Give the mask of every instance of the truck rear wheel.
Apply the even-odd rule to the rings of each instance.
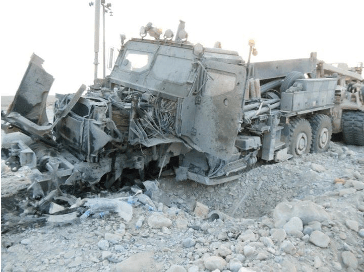
[[[296,71],[292,71],[286,76],[281,85],[280,90],[282,92],[284,92],[292,86],[297,79],[303,79],[305,78],[303,73]]]
[[[346,144],[364,146],[364,112],[358,111],[344,111],[342,115],[342,128],[344,141]]]
[[[321,153],[326,151],[329,147],[330,142],[332,133],[332,123],[330,117],[326,115],[322,114],[316,114],[309,120],[311,125],[312,131],[312,141],[311,152],[316,153]]]
[[[295,157],[300,156],[300,155],[309,153],[311,148],[312,140],[312,130],[310,124],[306,119],[300,118],[296,118],[290,122],[289,129],[289,139],[288,152],[294,156]]]

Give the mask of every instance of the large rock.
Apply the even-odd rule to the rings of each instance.
[[[292,234],[298,232],[302,232],[303,230],[303,225],[302,220],[298,217],[292,217],[283,227],[287,234]]]
[[[207,257],[204,261],[204,264],[206,268],[212,271],[216,269],[223,270],[223,269],[226,265],[226,261],[222,258],[217,256],[209,256],[211,257]]]
[[[169,227],[172,225],[172,221],[166,217],[162,214],[158,213],[153,213],[148,219],[148,225],[152,228],[156,228]]]
[[[154,253],[152,252],[141,252],[143,253],[138,253],[133,255],[127,259],[120,263],[115,266],[112,271],[117,272],[141,272],[139,271],[150,272],[161,271],[162,267],[157,263],[155,261],[153,257]]]
[[[329,214],[320,206],[310,201],[296,201],[294,202],[284,202],[280,203],[276,206],[274,210],[273,215],[275,222],[275,227],[282,228],[286,222],[290,220],[293,217],[299,217],[302,221],[304,225],[305,225],[312,221],[318,221],[320,222],[331,219]]]
[[[309,241],[315,245],[319,247],[325,248],[329,246],[330,240],[329,236],[321,232],[322,231],[313,231],[310,236]]]
[[[345,265],[354,269],[356,269],[358,266],[358,261],[354,254],[349,251],[344,251],[342,254],[342,258],[343,262]]]

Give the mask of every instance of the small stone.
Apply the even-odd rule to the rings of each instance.
[[[273,247],[274,245],[273,240],[268,237],[261,237],[260,240],[266,247]]]
[[[342,267],[340,263],[338,262],[333,262],[333,265],[334,269],[339,270],[339,271],[342,270]]]
[[[349,267],[355,269],[358,267],[358,261],[354,254],[349,251],[346,251],[342,252],[342,259],[344,264]]]
[[[220,232],[217,237],[219,239],[217,240],[224,241],[228,239],[228,236],[226,232]]]
[[[163,212],[163,203],[159,203],[157,209],[158,212]]]
[[[103,251],[102,254],[102,260],[109,259],[107,258],[111,257],[112,253],[109,251]]]
[[[165,272],[186,272],[186,270],[183,266],[177,265],[173,265]]]
[[[358,232],[359,228],[359,223],[357,221],[348,219],[345,222],[347,227],[352,230],[356,232]]]
[[[309,226],[305,226],[303,230],[303,234],[308,235],[310,235],[312,233],[313,229],[313,228]]]
[[[148,219],[148,225],[152,228],[156,228],[169,227],[172,225],[172,221],[166,217],[162,214],[157,213],[153,213]]]
[[[241,234],[240,235],[238,238],[238,240],[243,241],[249,241],[254,242],[252,241],[257,241],[257,238],[255,234],[252,230],[248,229],[250,230],[248,230]]]
[[[218,254],[223,257],[225,257],[231,254],[233,252],[227,247],[228,246],[222,245],[218,248]]]
[[[320,231],[313,231],[310,236],[310,237],[309,241],[315,245],[319,247],[325,248],[329,246],[330,240],[329,236],[325,234]]]
[[[115,245],[115,251],[120,252],[124,251],[125,248],[121,245]]]
[[[307,234],[305,235],[301,238],[304,242],[308,242],[309,240],[309,235]]]
[[[165,234],[171,234],[171,230],[170,229],[166,227],[162,227],[162,232]]]
[[[284,229],[276,229],[273,233],[271,237],[272,237],[272,239],[278,242],[282,242],[286,237],[286,233]]]
[[[341,189],[339,192],[339,196],[344,196],[348,195],[353,194],[356,192],[356,189],[352,188],[349,188],[345,189]]]
[[[66,252],[63,256],[65,259],[69,259],[74,257],[75,255],[75,251],[74,250],[70,250]]]
[[[186,219],[182,218],[177,218],[175,224],[176,222],[176,227],[179,229],[187,229],[188,225],[188,221]]]
[[[322,266],[322,262],[319,256],[315,256],[314,259],[314,267],[317,268],[321,267]]]
[[[340,239],[344,240],[348,237],[347,236],[344,232],[340,232],[339,235]]]
[[[106,240],[111,243],[114,244],[115,244],[122,240],[123,238],[123,236],[118,234],[109,233],[105,233],[105,240]]]
[[[120,223],[119,228],[116,230],[117,234],[121,235],[122,237],[126,232],[126,227],[124,223]]]
[[[297,269],[294,264],[286,259],[284,259],[281,265],[282,266],[281,271],[284,272],[297,272]]]
[[[255,248],[251,246],[248,245],[244,246],[244,250],[243,248],[244,254],[247,258],[248,257],[254,254],[255,252]]]
[[[205,268],[206,268],[213,271],[213,270],[217,269],[221,270],[226,266],[226,262],[223,258],[216,256],[211,256],[206,258],[205,258],[204,262]]]
[[[188,272],[199,272],[199,267],[195,265],[192,266],[188,268]]]
[[[158,270],[156,261],[154,259],[154,253],[152,252],[142,252],[133,255],[115,266],[113,271],[118,272],[132,272],[141,271],[148,272],[161,271],[164,269],[159,268]]]
[[[98,245],[98,246],[101,250],[106,251],[109,247],[109,242],[106,240],[100,240],[97,245]]]
[[[303,228],[303,224],[301,219],[298,217],[292,217],[283,227],[287,234],[291,234],[298,231],[301,232],[302,232]]]
[[[242,264],[238,259],[234,258],[235,259],[230,260],[229,265],[230,270],[233,272],[238,272],[239,270],[242,266]]]
[[[321,165],[313,163],[311,165],[311,169],[315,171],[320,173],[326,171],[326,168]]]
[[[20,243],[23,245],[28,245],[32,242],[31,241],[30,239],[23,239],[23,241],[22,239]]]
[[[194,239],[190,238],[187,238],[182,241],[182,245],[186,248],[192,247],[195,246],[196,242]]]
[[[363,238],[364,238],[364,229],[360,229],[358,233],[359,236]]]
[[[312,221],[308,223],[308,226],[312,228],[313,230],[317,230],[321,231],[321,227],[322,225],[320,222],[316,221]]]
[[[286,240],[287,241],[283,241],[280,247],[285,253],[293,255],[296,253],[296,248],[291,242]]]
[[[76,257],[74,261],[69,264],[68,267],[73,268],[71,267],[76,267],[82,264],[83,260],[82,261],[82,257]]]
[[[268,259],[268,255],[265,253],[260,252],[260,254],[259,252],[256,258],[258,260],[264,260]]]
[[[363,190],[364,188],[364,183],[360,181],[353,180],[352,183],[352,187],[353,185],[354,189],[359,190]]]
[[[194,214],[199,217],[204,218],[204,219],[207,218],[207,217],[209,213],[209,207],[199,202],[196,202],[196,206],[194,210]]]

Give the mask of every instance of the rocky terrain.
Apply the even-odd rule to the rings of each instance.
[[[113,193],[104,191],[97,195],[89,194],[87,199],[75,199],[71,210],[53,203],[48,214],[38,215],[27,201],[26,188],[29,184],[29,170],[21,169],[13,174],[3,162],[1,175],[2,213],[2,244],[1,271],[166,271],[170,272],[199,271],[364,271],[364,147],[346,146],[340,143],[331,143],[329,152],[322,154],[311,154],[281,163],[260,165],[243,174],[240,179],[226,184],[208,187],[192,182],[176,183],[172,171],[165,171],[160,179],[144,182],[142,194],[137,186]]]

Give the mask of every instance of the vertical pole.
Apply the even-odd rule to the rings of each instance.
[[[94,48],[95,56],[94,63],[95,67],[94,74],[94,80],[98,79],[97,78],[98,66],[99,63],[98,62],[99,42],[99,38],[100,20],[100,0],[96,0],[95,3],[95,23]]]
[[[103,78],[105,78],[105,62],[106,64],[105,57],[105,4],[103,4]]]
[[[247,68],[246,79],[245,86],[243,91],[242,108],[242,112],[244,111],[245,101],[245,94],[247,90],[249,92],[248,88],[248,84],[250,76],[251,69],[250,65],[250,61],[253,47],[254,46],[250,45],[249,58],[248,56]]]

